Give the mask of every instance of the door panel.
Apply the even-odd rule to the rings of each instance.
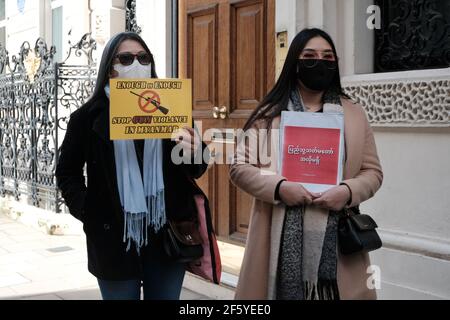
[[[217,90],[216,86],[217,74],[217,66],[218,60],[216,59],[217,51],[217,7],[215,6],[209,9],[201,10],[188,13],[188,55],[188,73],[191,77],[193,84],[193,111],[207,110],[210,111],[212,105],[217,104]]]
[[[265,71],[264,54],[264,6],[263,2],[246,1],[233,5],[231,11],[232,44],[231,65],[233,69],[231,82],[232,86],[231,98],[233,110],[247,110],[250,114],[262,99],[264,94]]]

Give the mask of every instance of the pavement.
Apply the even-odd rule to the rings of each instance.
[[[67,232],[63,235],[56,235],[55,228],[51,231],[51,235],[38,229],[17,221],[0,212],[0,299],[29,300],[100,300],[101,296],[97,285],[96,278],[87,271],[87,263],[86,243],[84,233],[78,232],[71,234]],[[204,281],[190,274],[186,274],[181,295],[181,300],[226,299],[232,299],[234,294],[233,288],[226,285],[218,286]],[[231,283],[235,283],[237,277],[226,274],[224,278]]]

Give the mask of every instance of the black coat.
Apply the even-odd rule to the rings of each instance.
[[[60,155],[56,170],[57,183],[67,206],[72,215],[83,222],[83,228],[86,234],[88,255],[88,268],[91,273],[100,279],[109,280],[125,280],[141,278],[142,273],[141,258],[137,255],[134,245],[127,253],[126,248],[127,243],[123,243],[124,217],[117,186],[113,143],[109,138],[109,101],[105,96],[94,102],[89,102],[79,109],[72,113],[64,140],[60,150]],[[193,179],[201,176],[207,170],[207,164],[191,165],[185,164],[175,165],[171,160],[171,152],[175,142],[168,140],[163,140],[163,171],[165,190],[165,204],[167,217],[175,219],[191,218],[196,214],[195,203],[193,198],[194,194],[203,194]],[[83,173],[85,163],[87,167],[87,187]],[[145,255],[146,248],[142,248],[142,255]]]

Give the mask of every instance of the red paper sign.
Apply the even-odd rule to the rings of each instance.
[[[338,185],[339,144],[340,138],[340,129],[333,129],[302,127],[286,126],[285,131],[283,149],[282,175],[290,181],[305,183],[332,185]]]

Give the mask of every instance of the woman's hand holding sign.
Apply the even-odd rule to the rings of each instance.
[[[300,184],[296,182],[283,181],[280,186],[279,193],[282,202],[289,206],[308,205],[312,203],[313,199],[313,195]]]
[[[184,155],[188,155],[193,156],[201,145],[201,142],[199,136],[195,134],[195,132],[193,128],[189,127],[184,127],[184,128],[180,130],[177,137],[176,142],[178,144],[182,147]]]
[[[349,201],[351,197],[350,189],[344,185],[340,185],[332,188],[324,193],[313,193],[314,200],[312,202],[313,205],[330,210],[335,211],[339,211],[343,209]]]
[[[340,211],[346,206],[351,198],[350,190],[346,185],[341,185],[334,187],[323,193],[316,193],[310,192],[298,182],[283,181],[280,185],[279,190],[279,196],[283,203],[289,206],[312,205],[334,211]]]

